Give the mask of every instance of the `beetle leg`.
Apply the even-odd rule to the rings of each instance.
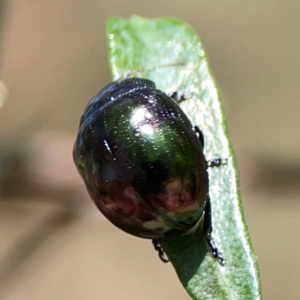
[[[212,233],[212,225],[211,210],[211,206],[210,199],[209,195],[207,195],[207,199],[205,207],[204,223],[203,228],[203,233],[206,239],[206,241],[213,255],[217,260],[218,258],[219,263],[223,266],[225,265],[225,260],[222,255],[222,254],[218,249],[211,235]]]
[[[159,258],[165,263],[169,262],[169,260],[166,255],[161,245],[157,239],[153,239],[152,241],[154,248],[158,253]]]
[[[204,137],[202,132],[199,128],[198,126],[194,126],[194,129],[195,131],[198,135],[198,137],[204,149]]]
[[[226,157],[225,159],[219,158],[215,158],[211,160],[208,160],[207,163],[207,167],[219,167],[223,165],[227,165],[228,161],[228,160]]]
[[[179,103],[187,99],[188,97],[188,96],[184,94],[182,94],[178,95],[180,94],[176,91],[171,93],[170,92],[169,96],[174,99],[177,103]]]

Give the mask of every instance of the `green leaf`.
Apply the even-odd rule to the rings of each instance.
[[[203,131],[205,139],[205,155],[208,160],[216,157],[228,158],[228,164],[219,168],[213,168],[209,169],[213,227],[213,237],[226,260],[226,265],[222,266],[213,258],[205,243],[201,228],[194,234],[177,238],[163,240],[162,245],[167,255],[175,268],[179,278],[186,289],[193,299],[261,299],[261,289],[257,261],[252,248],[242,208],[239,187],[238,171],[232,147],[228,139],[227,128],[216,85],[209,69],[207,57],[196,33],[190,26],[183,22],[172,18],[148,19],[134,16],[130,19],[112,18],[107,25],[107,35],[109,43],[110,60],[113,78],[117,79],[131,72],[133,76],[152,79],[158,88],[168,93],[176,91],[190,96],[184,101],[180,105],[190,119],[193,124],[198,126]]]

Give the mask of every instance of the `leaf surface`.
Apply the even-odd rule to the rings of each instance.
[[[148,78],[155,82],[156,86],[167,93],[177,92],[189,96],[180,105],[193,124],[198,126],[203,132],[205,140],[205,154],[208,161],[216,157],[228,158],[228,164],[222,167],[209,169],[213,227],[213,237],[218,247],[226,260],[226,265],[222,266],[213,258],[205,243],[201,228],[191,235],[170,239],[163,239],[162,245],[167,255],[174,266],[180,280],[193,299],[223,299],[230,300],[261,299],[261,290],[257,260],[254,254],[244,217],[239,188],[239,176],[233,149],[228,139],[227,129],[218,91],[210,71],[207,58],[201,42],[195,32],[188,24],[172,18],[146,19],[134,15],[128,20],[114,17],[107,23],[107,36],[109,44],[109,58],[114,81],[130,73],[136,77]]]

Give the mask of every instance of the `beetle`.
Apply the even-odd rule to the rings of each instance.
[[[212,234],[211,205],[209,195],[209,180],[207,168],[220,166],[227,162],[221,159],[217,159],[207,162],[203,152],[204,144],[204,138],[201,130],[192,124],[179,105],[179,101],[184,101],[184,97],[179,97],[176,92],[170,96],[160,90],[156,89],[154,82],[144,78],[127,77],[111,83],[104,87],[88,104],[80,120],[78,135],[74,146],[73,157],[77,168],[84,181],[90,196],[104,216],[119,228],[128,233],[143,238],[152,239],[155,248],[163,261],[167,261],[162,248],[159,243],[160,239],[174,237],[194,232],[198,228],[202,215],[204,214],[203,234],[213,255],[223,265],[225,260],[215,244]]]

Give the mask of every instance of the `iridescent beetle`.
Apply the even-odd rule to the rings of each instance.
[[[116,226],[128,233],[143,238],[152,239],[155,248],[163,261],[167,261],[159,241],[163,238],[173,237],[194,232],[198,226],[200,219],[204,212],[204,222],[203,231],[208,245],[213,255],[223,265],[225,261],[212,238],[211,206],[209,195],[209,183],[207,167],[221,166],[225,160],[217,159],[207,162],[203,153],[204,141],[203,134],[197,126],[193,126],[174,98],[155,88],[155,84],[150,80],[138,78],[125,78],[107,85],[91,100],[81,118],[77,139],[75,143],[73,155],[76,166],[85,183],[90,196],[104,215]]]

